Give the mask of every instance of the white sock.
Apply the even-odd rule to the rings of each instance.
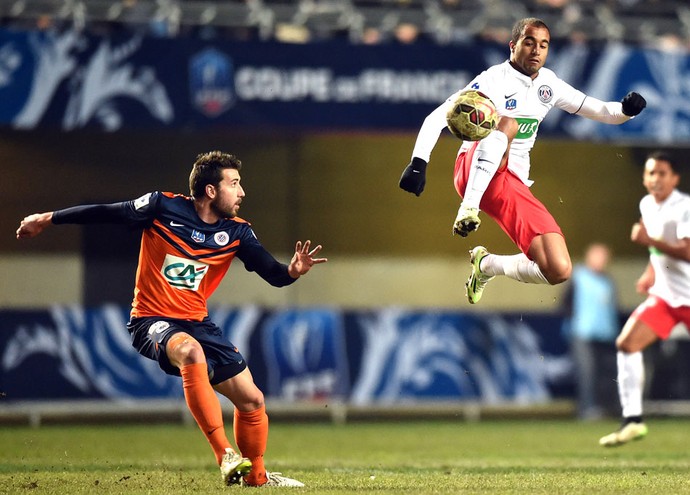
[[[508,138],[503,132],[495,130],[482,140],[475,151],[476,157],[472,165],[468,176],[468,180],[463,200],[463,206],[479,209],[480,202],[484,193],[499,167],[500,163],[508,145]]]
[[[619,395],[623,417],[638,416],[642,416],[642,406],[644,379],[644,365],[642,352],[626,353],[618,350],[617,354],[618,384]]]
[[[537,284],[549,284],[548,280],[543,275],[538,265],[527,257],[523,252],[515,255],[499,255],[489,254],[482,259],[480,267],[482,273],[491,276],[500,275],[504,275],[519,282]]]

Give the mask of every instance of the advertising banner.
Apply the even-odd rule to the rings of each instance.
[[[436,400],[471,400],[490,404],[508,401],[523,403],[541,402],[568,394],[572,387],[572,368],[560,330],[560,319],[549,315],[478,315],[459,312],[430,312],[391,308],[374,311],[346,311],[329,308],[267,310],[255,307],[215,308],[209,315],[247,360],[258,385],[269,398],[291,401],[314,401],[337,400],[359,405]],[[95,308],[57,306],[44,310],[26,311],[0,310],[0,389],[5,395],[4,401],[90,398],[125,399],[182,397],[181,379],[164,374],[155,362],[139,356],[131,345],[126,327],[129,308],[107,305]]]
[[[506,60],[509,47],[479,42],[442,46],[422,42],[409,45],[354,45],[339,41],[305,44],[289,44],[184,38],[150,38],[139,35],[99,37],[75,31],[53,32],[34,32],[0,29],[0,124],[19,129],[54,128],[63,130],[94,129],[113,132],[122,129],[164,129],[201,130],[213,127],[266,133],[287,128],[294,130],[416,130],[431,110],[487,67]],[[686,142],[690,139],[690,91],[685,83],[690,76],[690,58],[686,53],[636,49],[613,43],[600,47],[577,45],[552,46],[547,65],[560,77],[587,94],[608,101],[619,101],[628,91],[638,91],[646,97],[649,106],[641,116],[622,126],[611,126],[568,115],[560,110],[553,110],[538,129],[541,135],[597,140],[655,140],[663,143]]]

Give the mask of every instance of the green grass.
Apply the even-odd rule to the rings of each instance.
[[[574,421],[512,420],[473,423],[437,421],[333,424],[273,423],[266,460],[267,467],[303,481],[308,486],[302,489],[262,489],[268,491],[328,494],[368,493],[413,494],[620,494],[669,495],[690,493],[690,441],[687,421],[652,419],[647,439],[608,450],[597,446],[597,439],[617,426],[615,422],[579,423]],[[223,487],[209,447],[196,427],[177,425],[133,426],[47,426],[40,428],[0,427],[0,494],[168,494],[189,493],[212,494],[244,490],[238,487]]]

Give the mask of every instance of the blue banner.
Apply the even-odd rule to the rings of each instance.
[[[408,45],[353,45],[337,41],[299,45],[259,42],[208,41],[192,38],[98,37],[76,32],[30,32],[1,29],[0,34],[0,124],[21,129],[39,128],[116,130],[123,129],[205,129],[211,127],[229,128],[268,133],[285,128],[315,130],[372,129],[417,130],[426,114],[483,69],[508,58],[508,46],[475,43],[441,46],[423,43]],[[582,45],[552,46],[547,65],[562,78],[593,97],[617,101],[629,91],[638,91],[647,98],[648,108],[641,116],[622,126],[604,125],[554,110],[540,127],[540,134],[581,139],[649,139],[666,143],[690,141],[690,91],[686,82],[690,77],[690,57],[687,53],[637,49],[614,43],[601,47]]]
[[[215,308],[210,315],[247,360],[257,384],[269,398],[291,401],[321,401],[334,399],[359,405],[430,400],[474,400],[485,403],[516,401],[523,403],[539,402],[572,393],[572,368],[557,316],[544,315],[482,315],[457,312],[426,312],[392,308],[375,311],[344,311],[336,309],[290,309],[269,311],[252,306],[238,309]],[[0,310],[0,390],[7,395],[4,400],[98,398],[165,398],[182,396],[181,379],[164,374],[155,362],[137,355],[125,327],[129,315],[126,307],[109,305],[91,309],[57,306],[46,310],[24,311]]]

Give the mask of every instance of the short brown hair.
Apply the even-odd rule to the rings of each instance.
[[[210,151],[197,156],[192,168],[189,179],[190,194],[195,199],[201,199],[205,194],[205,189],[207,185],[211,184],[217,187],[222,179],[222,173],[223,169],[235,169],[239,171],[241,168],[241,161],[234,155],[217,151]]]

